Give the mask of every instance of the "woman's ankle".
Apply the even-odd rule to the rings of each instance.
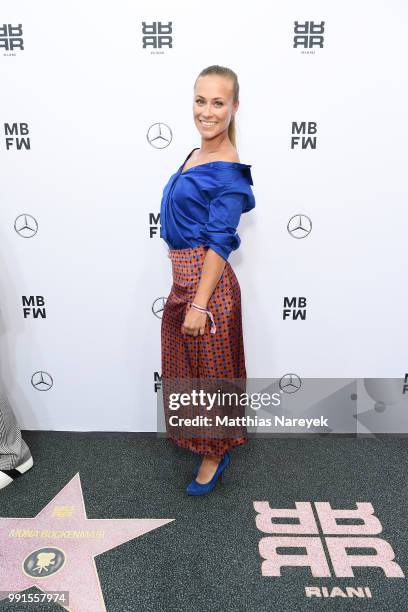
[[[215,463],[219,463],[221,459],[221,457],[214,455],[205,455],[204,458],[209,460],[210,461]]]

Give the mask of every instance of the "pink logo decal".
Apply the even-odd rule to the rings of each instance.
[[[366,537],[382,533],[382,526],[378,518],[374,516],[374,508],[370,502],[357,502],[355,510],[351,509],[341,510],[332,508],[329,502],[315,502],[315,508],[323,534],[336,534],[333,537],[320,538],[318,525],[310,502],[295,502],[296,509],[281,509],[271,508],[268,502],[254,501],[253,505],[256,512],[256,524],[259,530],[269,534],[309,534],[309,537],[289,535],[264,537],[259,541],[259,551],[264,560],[261,569],[263,576],[281,576],[281,567],[309,566],[313,577],[331,577],[331,573],[323,544],[325,542],[336,577],[354,577],[353,567],[381,567],[386,577],[405,577],[401,567],[394,561],[395,555],[389,543],[380,538]],[[284,547],[307,549],[305,554],[280,554],[277,549]],[[347,549],[357,549],[359,548],[373,548],[376,554],[348,554]],[[299,523],[274,523],[273,518],[285,518],[296,519]],[[362,521],[358,524],[338,524],[337,519],[352,519]],[[351,534],[364,537],[335,537]]]

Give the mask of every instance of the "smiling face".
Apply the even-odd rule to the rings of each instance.
[[[194,90],[193,114],[195,123],[203,139],[209,138],[213,138],[225,131],[227,131],[232,117],[238,109],[239,102],[233,103],[233,84],[231,79],[218,75],[208,75],[198,78]]]

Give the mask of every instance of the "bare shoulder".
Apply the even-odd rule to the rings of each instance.
[[[235,162],[240,163],[240,161],[239,157],[236,153],[234,154],[229,154],[231,155],[221,157],[220,159],[223,161]]]
[[[197,161],[201,161],[203,163],[214,161],[240,162],[238,154],[235,148],[231,146],[231,148],[209,154],[203,155],[200,150],[196,150],[192,156],[191,160]]]
[[[239,157],[235,147],[232,147],[227,150],[220,152],[219,158],[221,161],[236,162],[240,163]]]

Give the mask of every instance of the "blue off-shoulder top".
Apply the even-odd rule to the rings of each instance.
[[[179,168],[170,178],[164,188],[160,208],[161,236],[171,249],[183,249],[201,245],[211,248],[226,260],[232,251],[239,247],[241,240],[236,230],[242,213],[248,212],[255,207],[255,199],[251,186],[253,182],[250,169],[251,165],[227,161],[214,161],[194,166],[182,172],[183,167],[195,149],[193,149]]]

